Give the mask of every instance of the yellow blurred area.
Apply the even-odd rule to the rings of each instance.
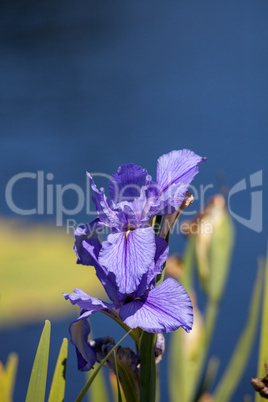
[[[67,235],[62,228],[45,225],[27,225],[21,221],[1,219],[0,224],[0,315],[0,325],[15,325],[27,322],[41,321],[69,315],[74,313],[75,308],[62,296],[62,292],[70,292],[77,286],[94,297],[105,297],[103,289],[95,274],[95,268],[76,264],[76,257],[73,247],[74,238],[72,234]]]

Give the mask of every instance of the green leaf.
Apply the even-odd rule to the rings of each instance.
[[[118,398],[118,402],[122,402],[122,398],[120,386],[119,376],[118,371],[117,360],[116,356],[116,352],[114,350],[114,356],[115,364],[116,372],[117,386]]]
[[[120,382],[125,398],[128,402],[139,402],[139,389],[140,391],[139,382],[139,375],[136,371],[131,364],[130,360],[121,356],[118,349],[118,356],[116,357],[116,361],[120,378]]]
[[[49,397],[48,402],[56,402],[63,401],[64,399],[65,391],[66,369],[68,349],[68,342],[67,338],[64,338],[61,347],[56,365],[54,373]]]
[[[230,261],[233,245],[233,240],[234,236],[233,225],[230,217],[227,212],[225,212],[220,223],[216,226],[212,237],[210,249],[209,263],[210,267],[209,284],[209,297],[215,301],[219,302],[222,296],[224,289],[227,277],[229,271]]]
[[[268,254],[267,256],[265,270],[264,293],[262,311],[262,322],[261,326],[260,347],[259,352],[258,369],[258,373],[257,378],[261,378],[265,377],[265,373],[264,364],[268,362],[268,341],[267,343],[268,335]],[[263,401],[263,399],[258,392],[255,395],[255,402],[259,402]]]
[[[185,352],[183,348],[183,337],[184,335],[181,328],[172,333],[171,338],[169,350],[169,359],[168,374],[169,384],[170,398],[171,402],[178,402],[178,395],[180,395],[180,401],[182,402],[186,401],[185,396],[185,389],[187,386],[187,374],[186,359]]]
[[[154,334],[143,331],[141,339],[140,348],[140,402],[155,402],[156,388],[156,372],[155,361],[154,348],[156,340],[156,335]]]
[[[193,273],[193,269],[195,254],[195,240],[193,237],[189,237],[186,244],[185,251],[183,257],[183,275],[181,283],[182,283],[185,288],[188,292],[192,289]]]
[[[199,391],[198,394],[200,397],[207,392],[212,387],[217,374],[220,363],[220,359],[214,356],[209,359],[204,377],[204,379],[202,383]]]
[[[260,305],[263,276],[263,272],[259,269],[257,278],[254,287],[253,295],[251,297],[249,314],[247,322],[243,332],[241,335],[228,366],[224,374],[213,395],[213,401],[216,402],[229,401],[239,382],[244,371],[251,349],[257,329]]]
[[[39,402],[44,401],[45,397],[46,384],[49,353],[50,337],[51,326],[50,321],[46,320],[43,331],[41,336],[36,354],[30,379],[26,398],[26,402],[30,402],[37,401]]]
[[[1,361],[0,362],[0,401],[12,401],[13,399],[13,394],[18,363],[18,356],[14,353],[10,353],[12,354],[9,354],[7,362],[5,368]]]
[[[13,392],[14,390],[15,380],[17,372],[18,362],[18,355],[14,353],[12,353],[8,356],[8,360],[6,364],[6,372],[8,380],[9,387],[9,391],[10,399],[12,399]]]
[[[76,400],[76,402],[80,402],[83,398],[96,377],[103,366],[113,352],[126,337],[131,333],[132,329],[130,329],[119,341],[110,351],[102,361],[98,367],[96,368],[94,372],[89,379],[78,396]]]

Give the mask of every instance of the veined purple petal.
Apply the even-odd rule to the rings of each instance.
[[[93,367],[96,362],[96,353],[94,349],[90,345],[88,341],[88,337],[90,332],[90,328],[89,324],[87,320],[80,318],[74,322],[70,325],[69,330],[71,338],[71,343],[75,346],[77,355],[78,369],[81,371],[87,371],[93,368]]]
[[[131,328],[136,328],[138,327],[148,332],[158,333],[161,332],[170,332],[182,327],[187,332],[192,329],[193,321],[193,309],[191,300],[187,292],[182,285],[172,278],[168,278],[158,286],[144,295],[121,307],[119,313],[122,320],[126,324]]]
[[[186,191],[188,190],[189,184],[179,183],[173,183],[167,190],[160,195],[150,210],[150,214],[155,215],[170,215],[179,209],[185,197]]]
[[[77,287],[75,290],[74,288],[74,293],[63,293],[63,297],[64,296],[66,300],[70,300],[70,301],[73,305],[77,304],[81,309],[86,310],[86,317],[87,317],[94,313],[98,311],[110,309],[117,306],[113,305],[115,304],[106,303],[99,299],[90,296]]]
[[[172,151],[167,154],[162,155],[157,162],[157,185],[159,186],[160,194],[167,191],[169,187],[173,184],[184,184],[189,185],[195,176],[198,172],[198,168],[199,164],[203,162],[207,158],[203,158],[191,151],[187,149],[183,149],[178,151]]]
[[[110,181],[109,186],[110,195],[116,204],[125,200],[131,201],[135,198],[140,196],[140,191],[141,187],[146,185],[151,182],[151,176],[149,176],[147,170],[139,166],[132,164],[126,165],[121,165],[118,169],[117,173],[113,174]]]
[[[198,172],[198,166],[207,158],[203,158],[191,151],[186,149],[178,151],[173,151],[160,157],[157,162],[157,183],[159,190],[159,195],[150,209],[150,215],[169,215],[178,210],[184,200],[185,194],[188,189],[191,182]]]
[[[126,221],[126,226],[130,228],[138,228],[142,221],[142,227],[146,226],[150,226],[148,223],[148,218],[146,222],[143,221],[150,208],[150,200],[148,197],[148,190],[146,186],[140,187],[140,195],[132,201],[123,201],[117,204],[117,205],[124,213]]]
[[[148,269],[154,260],[156,250],[155,237],[153,226],[148,228],[138,229],[124,233],[118,233],[109,235],[106,241],[102,243],[102,248],[99,255],[99,263],[115,275],[116,281],[119,291],[123,294],[130,294],[136,291],[141,281],[142,277],[148,270]]]

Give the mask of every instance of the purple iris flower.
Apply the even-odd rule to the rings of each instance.
[[[156,287],[156,278],[161,273],[168,254],[168,246],[165,240],[155,236],[154,229],[151,225],[153,217],[157,215],[168,215],[179,209],[191,182],[198,171],[198,167],[205,159],[186,149],[179,151],[173,151],[160,157],[157,162],[156,182],[154,182],[145,169],[132,164],[120,166],[117,173],[112,175],[109,185],[110,197],[106,197],[103,189],[98,190],[91,176],[88,174],[94,194],[93,198],[99,218],[87,225],[81,226],[75,231],[75,250],[80,264],[95,266],[96,273],[112,303],[108,303],[89,296],[80,289],[76,289],[70,294],[65,293],[64,297],[80,307],[81,315],[70,327],[71,340],[76,347],[79,370],[88,370],[93,367],[96,360],[96,354],[90,345],[87,339],[90,329],[86,319],[95,312],[102,311],[118,318],[130,328],[140,328],[148,332],[156,333],[173,331],[180,327],[189,332],[193,323],[192,303],[186,290],[175,280],[169,278]],[[98,231],[107,226],[111,230],[106,240],[101,244],[98,239]]]
[[[90,250],[93,246],[98,255],[99,264],[106,268],[109,273],[115,275],[119,293],[126,294],[135,293],[144,284],[143,277],[147,272],[156,249],[156,237],[151,226],[153,217],[157,215],[168,215],[179,209],[184,199],[187,190],[194,177],[198,172],[198,167],[205,159],[188,150],[184,149],[179,151],[173,151],[160,157],[157,162],[156,183],[152,182],[152,177],[148,175],[147,170],[133,164],[120,166],[117,173],[112,175],[109,185],[110,197],[106,197],[103,188],[98,190],[91,176],[88,174],[94,194],[93,199],[96,206],[98,218],[89,224],[78,227],[75,232],[75,249],[78,259],[78,263],[85,265],[95,265]],[[106,241],[101,245],[98,239],[98,232],[107,226],[111,233]]]

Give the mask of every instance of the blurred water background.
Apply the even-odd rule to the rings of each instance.
[[[69,246],[72,242],[72,233],[66,234],[66,220],[69,216],[63,216],[63,228],[56,228],[56,213],[29,216],[26,221],[13,212],[6,202],[5,193],[7,184],[14,175],[24,172],[52,174],[44,183],[53,185],[74,183],[86,189],[86,171],[110,174],[116,171],[120,164],[132,162],[147,168],[154,178],[157,157],[174,149],[188,148],[208,158],[194,182],[196,187],[211,185],[206,194],[205,199],[225,188],[231,188],[244,177],[249,188],[249,176],[259,170],[263,170],[263,227],[260,233],[250,229],[235,221],[236,241],[226,295],[221,305],[220,317],[209,354],[221,357],[220,377],[246,319],[249,299],[256,274],[258,256],[265,256],[267,243],[267,213],[265,208],[268,186],[266,178],[267,173],[268,81],[268,3],[264,0],[256,2],[244,0],[217,2],[211,0],[135,1],[75,1],[49,0],[45,1],[1,1],[0,6],[0,150],[0,207],[3,221],[1,239],[5,239],[5,228],[16,218],[20,218],[20,235],[23,239],[23,225],[48,225],[54,233],[61,230]],[[29,318],[16,314],[16,305],[22,305],[24,300],[10,287],[9,292],[14,300],[14,321],[11,313],[8,326],[2,323],[0,350],[0,360],[4,360],[11,351],[18,352],[20,359],[15,401],[24,401],[33,359],[43,324],[43,314],[32,314],[35,324],[29,324]],[[14,187],[13,200],[21,208],[30,209],[36,207],[36,180],[20,180]],[[67,372],[67,391],[71,402],[83,385],[83,375],[76,372],[74,350],[70,348]],[[257,359],[257,341],[234,401],[240,401],[244,394],[254,395],[249,379],[256,375]],[[57,305],[55,305],[52,327],[52,347],[59,350],[61,338],[68,335],[69,318],[57,319]],[[233,195],[231,204],[232,210],[241,217],[250,218],[251,199],[249,190]],[[102,316],[93,318],[94,335],[107,335],[107,325]],[[182,235],[172,235],[171,240],[171,252],[182,252],[185,241]],[[69,261],[73,268],[73,280],[70,276],[70,289],[63,288],[58,280],[58,293],[72,290],[78,268],[74,256]],[[64,197],[65,208],[74,208],[77,202],[76,194],[70,190]],[[84,208],[72,218],[78,223],[92,220]],[[30,239],[23,249],[30,257],[34,257],[35,249]],[[27,277],[27,267],[17,258],[16,264],[21,266]],[[110,322],[114,337],[120,339],[117,330]],[[198,198],[191,208],[198,210],[201,206]],[[166,396],[167,388],[165,380],[161,393]],[[11,258],[14,251],[11,240],[9,252]],[[74,379],[74,384],[68,386],[68,376]],[[38,276],[38,256],[35,256],[36,268]],[[50,298],[49,287],[45,297]],[[2,296],[1,305],[7,303]],[[166,379],[165,367],[162,378]],[[34,305],[34,298],[29,302]]]

